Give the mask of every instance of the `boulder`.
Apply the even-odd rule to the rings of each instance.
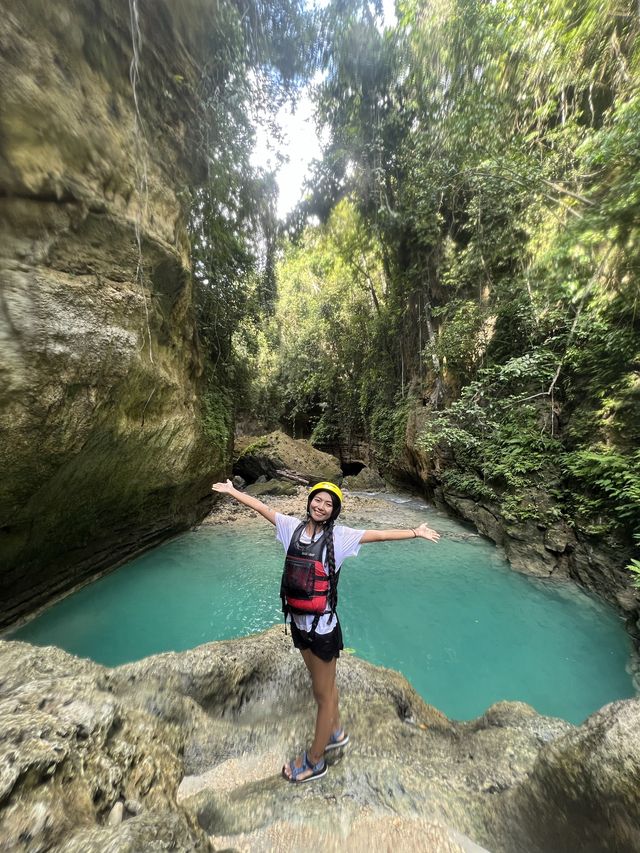
[[[326,480],[339,483],[343,478],[339,462],[335,457],[317,450],[308,441],[301,439],[293,439],[280,431],[275,431],[265,436],[259,437],[244,437],[235,442],[233,471],[249,482],[254,482],[261,476],[271,479],[279,478],[306,485]]]
[[[135,693],[125,690],[120,694],[109,682],[107,669],[52,648],[36,648],[20,642],[0,642],[0,727],[0,849],[15,851],[53,850],[80,853],[102,853],[107,850],[134,851],[155,849],[210,850],[208,840],[191,815],[176,804],[176,791],[183,774],[181,754],[188,738],[189,709],[183,698],[141,688]],[[137,803],[137,810],[129,813],[126,804]]]
[[[343,485],[348,489],[352,491],[375,491],[377,492],[386,490],[386,483],[379,473],[373,469],[366,466],[356,475],[351,475],[344,478]]]
[[[265,495],[284,496],[289,496],[296,495],[298,487],[293,483],[289,481],[271,479],[264,482],[257,482],[246,487],[245,492],[255,497],[260,497]]]
[[[636,786],[640,767],[640,700],[626,700],[607,706],[578,727],[540,715],[523,703],[500,702],[476,720],[457,724],[424,702],[402,676],[345,654],[338,664],[342,716],[352,738],[348,747],[332,754],[328,774],[312,786],[287,784],[279,775],[283,760],[309,744],[315,710],[303,661],[280,626],[248,638],[208,644],[183,653],[167,653],[110,670],[53,649],[36,649],[24,643],[0,641],[0,708],[3,730],[0,782],[0,846],[10,850],[127,851],[162,849],[199,850],[209,849],[293,850],[310,843],[324,850],[367,850],[385,843],[389,849],[428,849],[434,853],[489,850],[493,853],[612,851],[627,853],[640,849],[640,800]]]
[[[514,840],[520,836],[525,849],[537,851],[559,850],[592,853],[633,853],[640,849],[640,699],[612,702],[587,719],[584,724],[556,739],[541,751],[526,781],[507,795],[501,805],[501,813],[512,823]],[[535,838],[535,847],[529,846],[528,838]]]

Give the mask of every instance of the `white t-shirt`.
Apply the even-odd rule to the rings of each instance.
[[[336,574],[340,569],[341,565],[346,558],[357,555],[360,549],[360,541],[365,531],[353,529],[345,526],[335,525],[333,529]],[[276,539],[282,543],[286,553],[288,549],[293,533],[302,522],[297,518],[276,512]],[[333,630],[337,624],[335,618],[329,611],[320,616],[316,629],[316,634],[326,634]],[[296,625],[301,630],[310,631],[314,618],[314,614],[292,614]],[[307,545],[309,540],[305,543],[305,534],[303,533],[301,541]],[[320,530],[314,541],[322,535],[322,530]],[[324,568],[328,575],[328,568],[325,561]],[[326,552],[324,557],[326,561]]]

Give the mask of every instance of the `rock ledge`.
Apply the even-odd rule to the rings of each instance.
[[[280,626],[249,638],[205,645],[183,653],[168,653],[110,670],[52,648],[37,649],[21,642],[0,642],[0,713],[3,735],[0,751],[0,845],[10,850],[113,851],[221,849],[290,850],[312,842],[327,850],[366,849],[375,837],[392,849],[444,851],[477,850],[477,845],[492,851],[614,851],[628,853],[640,849],[640,800],[637,783],[640,767],[640,699],[612,703],[578,727],[540,715],[522,703],[497,703],[476,721],[452,722],[420,698],[402,676],[347,655],[339,663],[343,715],[353,741],[342,755],[333,755],[328,775],[311,786],[290,786],[279,776],[282,761],[308,742],[314,716],[306,671]]]

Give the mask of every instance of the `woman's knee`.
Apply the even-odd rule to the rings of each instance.
[[[318,679],[313,681],[312,688],[315,701],[320,705],[323,705],[331,703],[335,701],[336,692],[335,685],[335,678],[331,679]]]
[[[313,695],[315,700],[318,705],[328,705],[334,702],[335,698],[334,690],[332,687],[326,688],[313,686]]]

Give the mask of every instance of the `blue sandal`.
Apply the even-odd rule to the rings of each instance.
[[[335,749],[341,748],[345,746],[349,743],[349,736],[342,728],[335,731],[331,736],[329,742],[325,748],[325,753]]]
[[[306,750],[303,754],[303,761],[300,767],[295,767],[295,757],[288,765],[291,773],[291,777],[286,776],[283,766],[282,775],[288,782],[300,784],[306,782],[319,778],[325,775],[327,771],[327,765],[323,758],[315,766],[310,762]],[[300,779],[299,776],[309,770],[312,771],[310,775]]]

